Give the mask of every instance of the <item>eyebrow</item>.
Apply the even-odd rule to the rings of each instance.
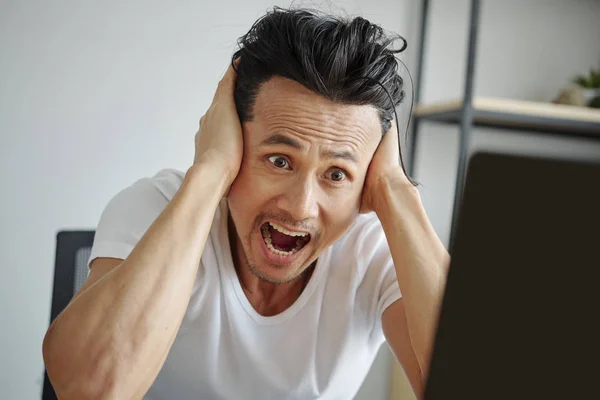
[[[306,148],[301,143],[294,139],[280,134],[274,134],[263,141],[260,145],[286,145],[294,148],[298,150],[303,150]]]
[[[299,150],[305,150],[306,147],[296,140],[287,136],[280,134],[274,134],[269,137],[262,142],[261,145],[285,145],[293,148]],[[348,151],[323,150],[320,152],[320,156],[325,158],[332,159],[343,159],[357,164],[358,162],[354,154]]]
[[[323,150],[325,151],[321,151],[320,156],[325,158],[332,159],[343,159],[352,162],[356,164],[358,163],[356,157],[351,152],[347,151]]]

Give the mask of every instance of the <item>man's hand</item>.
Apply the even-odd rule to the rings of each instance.
[[[195,151],[194,164],[207,162],[223,171],[227,189],[235,179],[239,171],[242,159],[243,149],[242,128],[236,108],[233,94],[235,86],[236,73],[232,66],[230,66],[219,83],[211,105],[204,116],[200,120],[199,129],[195,137]]]
[[[388,184],[392,182],[406,189],[405,193],[409,202],[412,203],[418,202],[414,206],[420,205],[420,198],[418,190],[412,184],[408,179],[401,167],[399,161],[399,152],[398,136],[396,130],[396,121],[392,120],[391,127],[384,135],[370,163],[365,182],[363,192],[360,213],[367,213],[373,211],[377,212],[382,205],[380,204],[383,199],[381,185]]]

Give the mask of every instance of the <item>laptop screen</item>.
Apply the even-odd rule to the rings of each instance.
[[[452,257],[426,390],[425,399],[554,399],[589,398],[590,393],[600,393],[598,378],[600,355],[600,317],[600,164],[485,153],[477,153],[469,162],[461,210],[458,217],[455,242],[451,251]]]

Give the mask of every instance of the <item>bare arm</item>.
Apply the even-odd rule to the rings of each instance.
[[[233,99],[235,73],[231,66],[220,83],[210,108],[200,121],[200,128],[195,141],[195,160],[177,193],[140,240],[126,260],[104,258],[95,260],[87,282],[50,327],[44,340],[43,353],[48,375],[61,400],[80,399],[141,399],[157,376],[176,337],[188,304],[202,254],[217,206],[239,171],[243,148],[241,127]]]
[[[444,290],[450,256],[434,230],[426,214],[418,191],[410,182],[398,162],[398,137],[395,131],[396,125],[394,120],[391,127],[384,136],[371,162],[364,190],[362,207],[363,211],[375,211],[382,225],[391,253],[397,278],[403,297],[386,309],[382,316],[382,325],[387,341],[406,371],[416,394],[420,396],[428,373],[440,305]]]
[[[100,264],[92,266],[90,284],[80,292],[51,326],[44,341],[44,356],[49,376],[61,399],[109,398],[120,399],[141,398],[151,385],[162,366],[179,328],[189,301],[194,280],[215,210],[224,190],[223,178],[209,165],[196,165],[189,170],[180,190],[142,238],[127,259],[121,263],[117,260],[99,259]],[[98,278],[95,268],[100,267],[105,272],[107,265],[119,264]]]
[[[391,252],[400,288],[403,294],[402,306],[394,305],[384,312],[382,322],[387,340],[395,351],[402,341],[410,342],[424,378],[427,374],[432,350],[440,304],[444,290],[446,274],[450,256],[436,234],[425,214],[417,191],[399,171],[397,179],[391,179],[380,186],[380,198],[378,208],[378,215],[382,223]],[[399,328],[405,322],[408,330]],[[397,324],[395,329],[390,328]]]
[[[401,298],[389,306],[384,312],[382,316],[382,326],[387,342],[403,369],[417,399],[423,398],[424,380],[422,371],[414,351],[407,324],[404,300]]]

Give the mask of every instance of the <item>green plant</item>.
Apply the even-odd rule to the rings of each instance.
[[[584,88],[600,88],[600,69],[598,70],[590,69],[589,75],[579,75],[574,79],[574,83]]]
[[[596,97],[589,102],[587,106],[592,108],[596,108],[600,109],[600,96]]]

